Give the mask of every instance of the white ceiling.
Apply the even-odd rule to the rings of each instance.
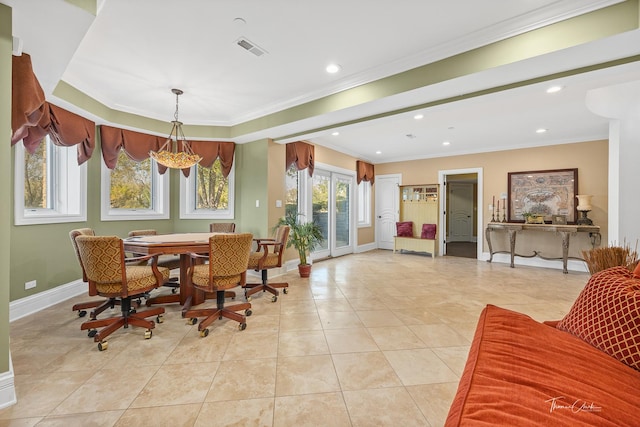
[[[0,0],[14,9],[13,34],[22,40],[24,52],[31,54],[35,72],[50,100],[64,107],[79,111],[51,94],[61,79],[110,108],[169,122],[173,118],[175,99],[170,89],[176,87],[186,92],[180,99],[180,119],[187,124],[231,126],[416,67],[545,25],[618,2],[597,0],[393,0],[327,0],[320,2],[288,0],[101,0],[98,15],[94,17],[62,0]],[[306,139],[375,163],[607,138],[607,120],[588,111],[584,101],[587,90],[640,79],[640,64],[635,63],[442,105],[419,111],[425,118],[416,121],[412,112],[337,129],[341,135],[332,136],[333,129],[305,135],[306,131],[372,115],[605,61],[640,54],[640,32],[635,31],[585,45],[482,72],[301,121],[233,138],[240,143],[267,137],[286,142],[285,135],[302,134],[295,139]],[[236,45],[243,36],[267,52],[259,58]],[[342,71],[330,76],[323,70],[329,62],[340,63]],[[543,91],[552,83],[562,84],[566,89],[551,96]],[[549,129],[544,135],[534,133],[540,127]]]

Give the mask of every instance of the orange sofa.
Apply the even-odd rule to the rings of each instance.
[[[464,371],[446,421],[446,426],[632,426],[640,426],[640,372],[581,338],[555,327],[559,322],[538,322],[525,315],[488,304],[481,314]],[[632,329],[637,327],[640,315],[636,310],[635,317],[630,319]],[[632,298],[636,309],[640,290],[638,285]],[[595,311],[590,309],[583,312],[593,318]],[[586,302],[579,297],[574,307]],[[640,335],[636,335],[632,344],[637,344]]]

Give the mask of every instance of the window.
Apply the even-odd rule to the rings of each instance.
[[[54,145],[47,135],[34,154],[28,153],[21,143],[15,145],[15,176],[14,203],[15,225],[22,225],[73,222],[86,221],[86,164],[79,166],[77,162],[77,152],[76,147],[63,147]]]
[[[285,191],[285,216],[290,214],[296,216],[300,212],[299,207],[299,201],[298,197],[299,191],[298,189],[299,185],[299,179],[300,173],[297,169],[295,165],[291,165],[286,172]]]
[[[220,160],[216,159],[214,163],[209,169],[198,165],[193,167],[190,174],[187,178],[180,174],[181,183],[180,202],[180,219],[234,219],[234,185],[235,165],[231,170],[228,177],[222,176]]]
[[[371,226],[371,186],[370,182],[366,181],[362,181],[358,186],[358,207],[357,211],[358,219],[358,227],[367,227]]]
[[[101,217],[102,221],[117,220],[162,219],[169,219],[169,174],[168,170],[163,176],[159,174],[155,163],[150,158],[138,163],[130,159],[124,150],[121,150],[115,170],[108,169],[102,162],[101,209]]]

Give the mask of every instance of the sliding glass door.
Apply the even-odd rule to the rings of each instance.
[[[310,197],[305,198],[310,201],[307,206],[312,218],[322,229],[324,241],[313,253],[313,258],[317,259],[348,254],[353,252],[354,232],[354,223],[355,219],[353,202],[355,176],[328,168],[324,168],[316,166],[313,176],[305,187]]]

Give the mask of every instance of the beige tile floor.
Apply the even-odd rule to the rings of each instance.
[[[415,254],[394,254],[390,251],[374,251],[317,262],[310,279],[300,279],[295,272],[283,276],[290,284],[289,292],[273,304],[265,293],[253,297],[253,313],[244,332],[229,320],[215,321],[207,338],[199,338],[197,327],[185,324],[176,305],[166,307],[165,322],[156,326],[151,340],[144,340],[142,328],[121,329],[110,337],[108,350],[99,352],[95,343],[79,328],[81,321],[69,308],[76,299],[67,301],[10,324],[11,348],[18,404],[0,411],[0,426],[391,426],[442,426],[459,380],[480,311],[488,303],[523,312],[538,320],[558,319],[566,312],[586,282],[588,274],[572,272],[565,275],[559,270],[518,267],[454,257],[433,258]]]

